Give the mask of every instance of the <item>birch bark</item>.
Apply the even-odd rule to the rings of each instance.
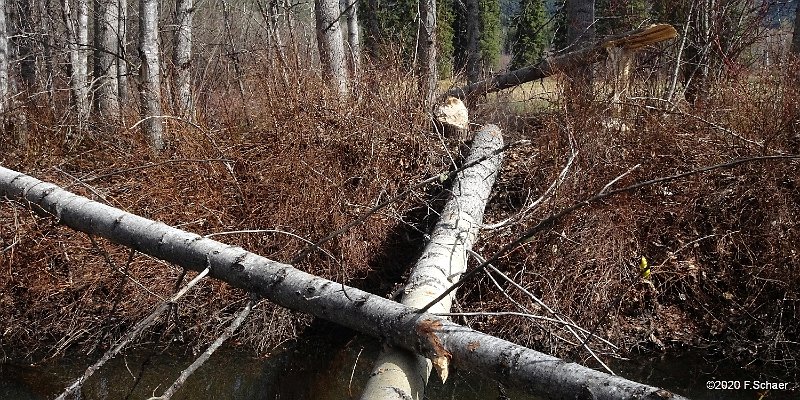
[[[431,235],[431,239],[409,277],[401,303],[412,308],[422,308],[459,280],[467,267],[467,251],[471,249],[483,220],[484,209],[490,195],[502,158],[502,154],[497,154],[459,173],[454,180],[451,198],[447,202]],[[374,367],[361,399],[422,399],[432,365],[444,382],[447,377],[449,358],[443,357],[432,360],[405,350],[391,348],[381,353]],[[494,125],[487,125],[476,134],[466,164],[474,162],[490,155],[502,147],[503,143],[500,129]],[[428,310],[432,313],[448,313],[455,296],[455,290]]]
[[[97,99],[97,110],[102,117],[114,119],[119,118],[119,97],[118,74],[119,38],[118,34],[119,26],[119,5],[118,0],[101,0],[95,3],[97,7],[95,11],[95,79],[98,85],[96,93]]]
[[[142,110],[141,117],[145,121],[141,124],[153,150],[160,151],[165,148],[161,101],[161,83],[160,64],[158,42],[159,38],[158,23],[158,0],[140,0],[139,7],[139,31],[139,51],[142,62],[140,75],[142,80],[140,93]]]
[[[174,99],[175,108],[178,114],[183,117],[190,117],[192,113],[191,73],[190,69],[192,56],[192,48],[193,0],[177,0],[175,13],[176,27],[174,39],[174,46],[173,61],[175,74],[174,79],[175,92]]]
[[[341,99],[348,98],[348,78],[343,38],[339,21],[340,13],[339,0],[315,0],[315,14],[317,37],[320,59],[325,75],[331,80]]]
[[[90,109],[89,104],[89,92],[87,76],[88,66],[87,54],[88,50],[88,0],[75,0],[76,9],[74,17],[70,5],[70,0],[62,0],[62,9],[63,17],[67,30],[67,45],[70,62],[70,85],[79,127],[84,126],[88,118]]]
[[[8,86],[8,67],[9,63],[8,44],[8,30],[6,20],[6,0],[0,0],[0,113],[5,112],[7,108]]]
[[[420,11],[421,15],[420,22],[420,33],[419,37],[421,54],[420,77],[421,91],[427,108],[432,108],[435,101],[435,95],[438,82],[437,57],[437,44],[436,40],[437,24],[437,7],[436,0],[420,0]]]
[[[15,171],[0,167],[0,197],[27,204],[38,213],[55,217],[59,223],[88,234],[100,236],[122,245],[195,271],[210,269],[210,276],[259,295],[279,305],[335,322],[356,331],[387,340],[389,344],[435,359],[445,357],[454,365],[546,399],[574,398],[578,393],[596,400],[684,398],[668,391],[634,382],[559,359],[471,329],[454,323],[446,319],[354,288],[303,272],[289,265],[270,260],[235,246],[228,245],[114,208],[71,193],[58,187]]]

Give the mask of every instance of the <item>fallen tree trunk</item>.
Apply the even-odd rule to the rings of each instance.
[[[382,297],[303,272],[291,266],[273,261],[240,248],[206,238],[93,201],[21,173],[0,167],[0,196],[26,204],[39,213],[55,217],[59,223],[91,235],[96,235],[191,270],[200,271],[210,268],[210,276],[259,295],[282,306],[329,320],[349,328],[384,340],[388,343],[431,358],[446,357],[459,368],[469,370],[500,382],[509,387],[516,387],[543,398],[556,399],[574,398],[578,395],[597,400],[683,398],[666,391],[610,375],[547,355],[451,322],[445,318],[416,310]]]
[[[459,173],[453,182],[452,194],[442,211],[441,215],[419,260],[413,269],[403,292],[401,304],[415,308],[423,308],[457,281],[467,268],[467,250],[471,249],[482,225],[484,209],[490,195],[502,158],[501,154],[489,157],[504,145],[500,129],[494,125],[487,125],[476,134],[466,164],[484,159],[473,167]],[[386,348],[378,357],[369,380],[361,396],[361,400],[394,399],[421,399],[433,365],[443,382],[447,379],[449,359],[444,355],[432,360],[404,349]],[[455,296],[454,290],[442,300],[429,308],[431,313],[448,313]]]
[[[531,81],[549,76],[559,72],[566,72],[582,66],[598,62],[606,58],[608,49],[620,47],[626,50],[635,50],[648,45],[676,37],[678,32],[671,25],[665,24],[658,24],[607,38],[584,48],[553,57],[547,58],[536,64],[529,66],[462,87],[449,90],[445,95],[459,98],[463,100],[509,88]]]

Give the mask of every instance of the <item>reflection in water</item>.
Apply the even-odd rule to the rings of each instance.
[[[319,337],[307,337],[300,342],[283,347],[265,358],[253,358],[251,354],[232,348],[222,348],[190,378],[174,399],[224,399],[241,400],[306,399],[357,399],[370,371],[379,347],[373,340],[357,338],[346,343],[329,341]],[[687,354],[682,356],[642,358],[635,361],[617,362],[613,367],[621,375],[653,385],[667,388],[696,400],[739,399],[758,399],[763,393],[749,390],[718,392],[705,390],[706,381],[712,379],[741,380],[765,379],[770,376],[729,365],[711,363],[696,355]],[[189,355],[159,354],[149,357],[150,349],[139,349],[112,360],[89,380],[77,400],[145,399],[162,393],[193,360]],[[29,400],[52,399],[73,379],[83,373],[83,369],[96,360],[83,357],[66,357],[55,363],[33,367],[0,364],[0,400]],[[499,399],[501,391],[496,383],[459,371],[452,371],[448,383],[442,384],[434,375],[427,391],[427,399]],[[768,392],[764,400],[798,399],[797,392]],[[510,390],[502,390],[511,399],[531,399]]]

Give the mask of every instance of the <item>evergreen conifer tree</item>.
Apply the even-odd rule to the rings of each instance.
[[[510,68],[517,69],[535,62],[539,60],[543,57],[546,50],[551,32],[548,22],[549,18],[546,8],[544,0],[521,0],[519,10],[512,20],[513,28],[512,36],[510,46],[512,57]]]

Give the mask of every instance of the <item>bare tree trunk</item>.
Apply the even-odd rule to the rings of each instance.
[[[98,86],[95,94],[98,113],[103,117],[115,120],[119,118],[119,99],[118,70],[119,38],[118,34],[119,24],[119,5],[118,0],[100,0],[95,3],[97,6],[95,10],[95,73],[94,78]]]
[[[192,0],[177,0],[175,13],[176,29],[174,39],[174,51],[173,55],[174,73],[174,88],[175,86],[174,99],[175,108],[179,116],[187,118],[192,118],[193,103],[192,99],[191,84],[192,38],[192,25],[194,9]]]
[[[478,0],[464,0],[467,10],[467,33],[466,64],[466,72],[468,84],[473,84],[479,81],[481,76],[481,67],[480,62],[481,56],[479,51],[480,27],[480,9]]]
[[[358,20],[358,0],[348,0],[347,10],[348,42],[351,56],[352,68],[352,76],[355,78],[360,75],[361,63],[361,54],[360,31]]]
[[[43,215],[58,216],[59,223],[92,235],[103,237],[111,241],[195,271],[210,270],[209,276],[254,293],[279,305],[320,317],[369,335],[387,339],[388,343],[434,359],[445,357],[457,368],[468,370],[539,397],[549,399],[588,398],[599,400],[626,399],[660,399],[685,400],[682,396],[561,360],[454,323],[443,317],[423,312],[367,292],[306,273],[286,264],[278,263],[235,246],[228,245],[114,208],[68,192],[56,186],[0,166],[0,196],[25,204]]]
[[[88,0],[75,0],[76,9],[74,17],[70,7],[70,0],[62,0],[62,12],[64,21],[67,28],[67,47],[69,52],[70,66],[70,85],[79,127],[84,126],[88,119],[90,109],[89,104],[89,90],[87,78],[88,65]]]
[[[464,163],[469,164],[484,160],[457,175],[453,184],[452,195],[446,204],[432,233],[430,240],[408,279],[401,304],[420,310],[455,283],[467,269],[467,254],[476,240],[483,219],[484,209],[489,198],[502,158],[500,154],[490,156],[504,145],[500,130],[496,125],[487,125],[475,135],[470,155]],[[432,360],[405,350],[387,349],[380,354],[360,399],[366,400],[381,399],[423,399],[432,364],[442,380],[446,380],[449,361],[446,357]],[[455,298],[455,291],[451,293],[428,310],[433,313],[448,313]]]
[[[587,43],[594,41],[595,34],[594,21],[594,0],[566,0],[567,40],[570,46],[581,47]],[[593,78],[592,65],[586,65],[575,69],[570,75],[572,79],[569,86],[569,97],[573,99],[580,99],[592,95],[592,84]]]
[[[437,58],[437,44],[436,40],[437,24],[437,9],[436,0],[420,0],[420,7],[421,13],[420,24],[419,47],[421,51],[420,77],[421,91],[425,102],[426,108],[432,108],[434,104],[438,81]]]
[[[18,29],[16,41],[17,55],[20,61],[20,76],[24,85],[24,89],[30,92],[35,92],[36,76],[36,58],[34,52],[34,38],[35,36],[31,0],[18,0]]]
[[[119,42],[117,47],[119,56],[117,59],[118,87],[119,92],[118,97],[121,104],[125,103],[130,99],[129,90],[127,48],[128,22],[128,0],[119,0],[118,35]]]
[[[140,74],[141,78],[141,87],[140,92],[142,112],[141,116],[144,120],[142,126],[152,148],[158,152],[165,148],[161,101],[161,85],[160,64],[158,42],[159,33],[158,26],[158,0],[140,0],[139,7],[139,51],[142,62]]]
[[[791,52],[796,56],[800,56],[800,2],[797,2],[795,16],[794,27],[791,45]]]
[[[340,9],[338,0],[315,0],[315,16],[318,46],[321,62],[325,76],[329,78],[332,82],[339,95],[340,99],[344,99],[348,97],[348,78],[347,67],[342,31],[339,23]]]
[[[8,49],[8,31],[6,17],[6,0],[0,0],[0,114],[4,113],[7,109],[7,102],[9,82],[8,81],[9,76],[8,73],[9,58]],[[2,119],[2,115],[0,115],[0,122]]]
[[[40,25],[40,33],[42,36],[42,48],[45,67],[45,71],[43,77],[43,87],[47,92],[48,102],[51,108],[55,110],[55,89],[54,85],[55,73],[53,54],[54,44],[54,37],[56,34],[53,30],[53,24],[50,17],[50,0],[41,0],[38,2],[39,12],[41,16]]]

